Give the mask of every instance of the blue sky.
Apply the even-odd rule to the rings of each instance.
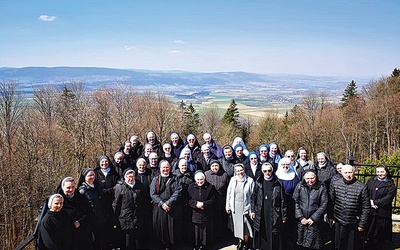
[[[400,34],[399,30],[400,18],[400,0],[380,0],[348,1],[294,0],[281,1],[261,0],[254,1],[220,0],[179,0],[117,0],[113,1],[87,0],[2,0],[0,4],[0,67],[52,66],[94,66],[116,68],[162,70],[178,70],[204,72],[241,71],[258,73],[291,74],[298,74],[378,78],[384,75],[389,75],[395,67],[400,68]]]

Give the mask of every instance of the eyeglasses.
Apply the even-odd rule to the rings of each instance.
[[[262,171],[263,173],[272,172],[272,169],[267,169],[269,170],[264,170]]]
[[[258,158],[250,158],[250,160],[256,160]]]
[[[164,150],[171,150],[171,148],[164,148]]]
[[[286,158],[296,157],[295,156],[295,155],[287,155]]]

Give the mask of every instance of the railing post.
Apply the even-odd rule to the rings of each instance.
[[[347,159],[349,164],[353,166],[355,161],[355,157],[354,157],[352,152],[351,151]]]

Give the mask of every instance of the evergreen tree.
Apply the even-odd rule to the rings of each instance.
[[[341,100],[342,104],[341,107],[343,107],[347,106],[347,105],[352,98],[356,97],[357,92],[357,88],[356,83],[353,79],[347,86],[345,90],[344,91],[343,96]]]
[[[201,125],[200,117],[193,106],[191,102],[190,105],[186,107],[186,105],[185,104],[183,116],[184,118],[183,133],[186,135],[190,133],[194,134],[196,135]]]
[[[234,126],[234,127],[238,128],[239,126],[240,125],[238,120],[239,116],[239,111],[237,107],[237,105],[234,99],[232,99],[230,104],[222,120],[223,123]]]
[[[400,69],[396,68],[395,68],[392,73],[391,77],[399,77],[400,75]]]

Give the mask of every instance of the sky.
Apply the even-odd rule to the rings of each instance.
[[[101,67],[129,69],[172,70],[202,72],[221,72],[240,71],[267,74],[294,74],[376,78],[389,75],[395,67],[400,68],[400,0],[394,0],[283,0],[279,1],[265,0],[116,0],[1,0],[0,5],[0,67],[58,66]]]

